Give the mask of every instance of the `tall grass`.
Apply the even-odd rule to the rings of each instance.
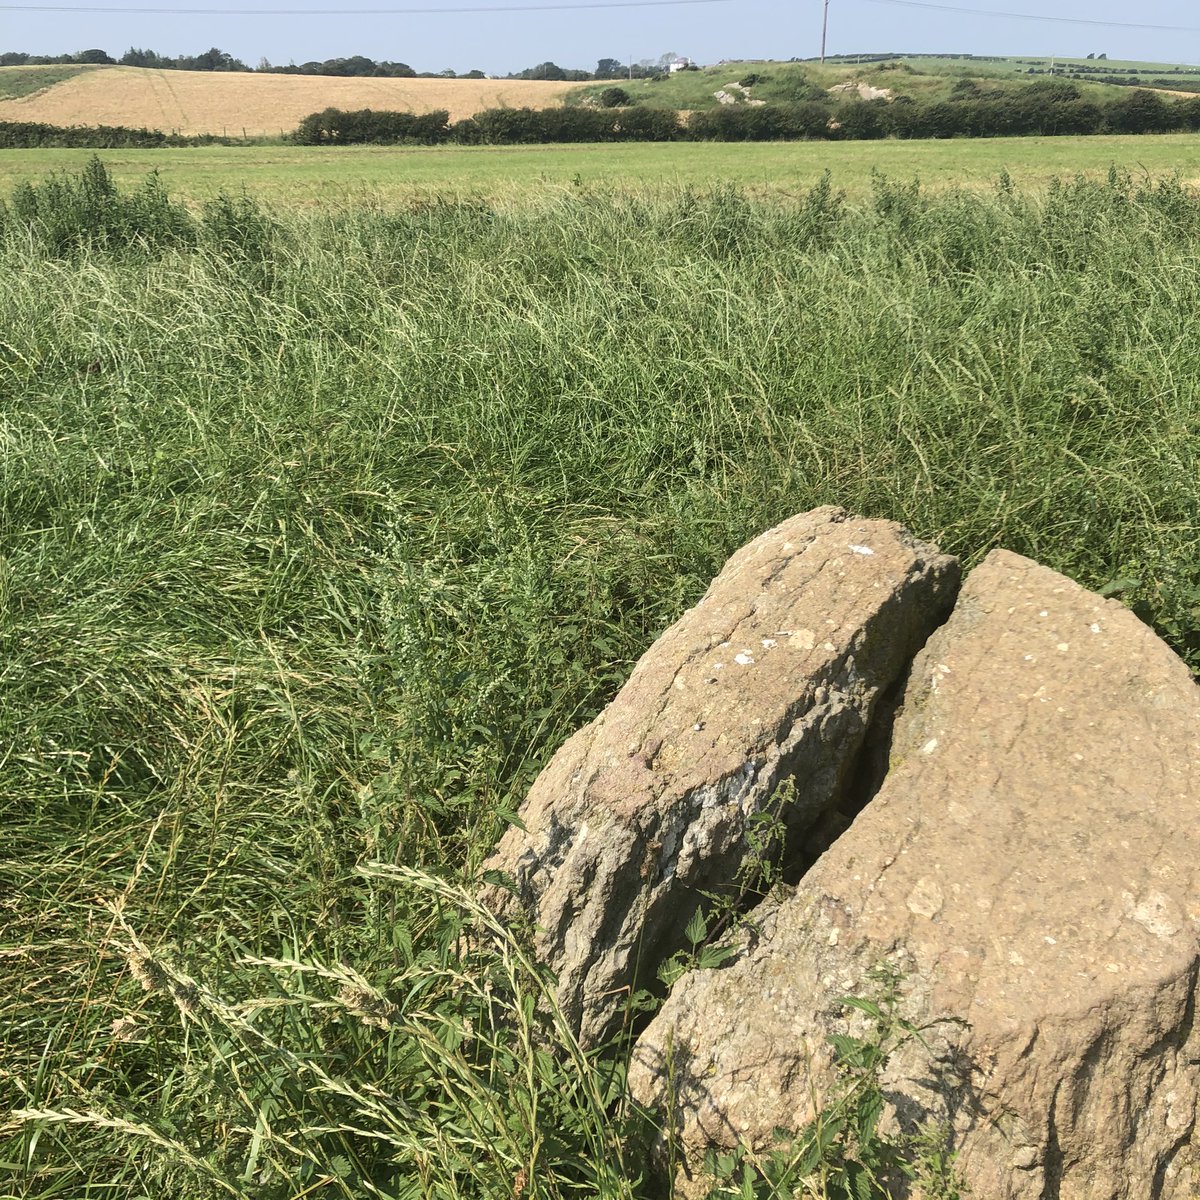
[[[1067,182],[1035,201],[1003,179],[992,197],[925,197],[916,186],[878,179],[872,203],[849,209],[824,185],[793,206],[753,203],[733,189],[634,197],[582,192],[521,212],[442,201],[279,218],[240,197],[183,219],[153,187],[136,197],[137,229],[80,205],[74,230],[24,196],[0,216],[0,806],[0,1031],[0,1168],[19,1197],[644,1196],[618,1052],[584,1058],[556,1018],[537,966],[470,899],[479,863],[552,750],[612,695],[640,651],[691,602],[731,549],[787,514],[827,502],[900,521],[971,561],[1001,544],[1130,600],[1197,664],[1198,249],[1200,204],[1177,184],[1140,185],[1115,173],[1107,184]]]

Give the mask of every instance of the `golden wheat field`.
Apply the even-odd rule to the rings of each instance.
[[[164,71],[129,67],[98,67],[23,98],[0,101],[0,120],[45,122],[56,125],[119,125],[195,134],[270,136],[293,130],[304,116],[329,106],[347,109],[373,108],[421,113],[447,108],[453,121],[498,106],[545,108],[555,106],[575,84],[542,81],[418,79]]]

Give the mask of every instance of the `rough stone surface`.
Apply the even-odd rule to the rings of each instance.
[[[904,1015],[919,1023],[953,1014],[970,1026],[939,1025],[928,1052],[915,1043],[890,1065],[886,1083],[900,1124],[929,1117],[951,1121],[969,1194],[989,1200],[1138,1200],[1192,1197],[1189,1158],[1200,1083],[1200,1034],[1194,1025],[1200,938],[1200,693],[1183,664],[1134,614],[1025,559],[996,550],[968,577],[953,615],[916,659],[895,730],[890,771],[878,795],[763,924],[761,938],[728,970],[694,972],[682,981],[638,1044],[630,1080],[636,1096],[662,1111],[673,1092],[673,1115],[692,1165],[708,1145],[769,1144],[773,1127],[801,1128],[829,1081],[828,1034],[854,1028],[836,998],[871,993],[867,972],[883,960],[903,970]]]
[[[893,100],[894,94],[890,89],[878,88],[864,82],[844,82],[828,89],[829,94],[839,97],[853,96],[859,99],[867,101],[880,100]]]
[[[604,712],[563,746],[536,782],[519,814],[525,828],[511,827],[486,867],[509,875],[516,893],[488,888],[483,899],[500,913],[533,921],[539,955],[557,973],[562,1011],[585,1044],[596,1044],[620,1028],[634,981],[653,977],[659,963],[685,943],[683,931],[705,892],[732,888],[749,853],[748,823],[769,806],[781,780],[795,779],[795,793],[783,819],[791,832],[806,827],[841,799],[880,693],[901,676],[911,657],[949,610],[959,581],[957,563],[890,522],[849,518],[841,509],[827,508],[798,516],[768,531],[733,555],[699,604],[664,634],[637,664],[627,684]]]

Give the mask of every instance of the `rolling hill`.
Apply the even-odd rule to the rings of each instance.
[[[926,103],[950,99],[966,79],[992,94],[1009,94],[1048,76],[1073,81],[1090,99],[1108,99],[1122,86],[1134,85],[1181,94],[1200,92],[1200,67],[1111,61],[933,55],[864,55],[829,58],[824,64],[815,60],[771,61],[734,61],[653,78],[583,84],[571,101],[599,95],[606,89],[618,85],[634,102],[654,107],[694,110],[718,104],[717,93],[724,91],[728,101],[793,102],[821,98],[826,90],[844,85],[861,85]]]
[[[248,73],[166,71],[142,68],[97,66],[63,77],[61,68],[45,68],[48,86],[36,88],[37,76],[27,67],[0,68],[0,98],[0,121],[44,122],[55,125],[117,125],[151,128],[188,135],[269,136],[292,130],[306,114],[331,106],[346,109],[375,108],[421,113],[447,108],[454,121],[488,108],[503,106],[544,108],[557,105],[577,84],[544,81],[300,76]],[[8,72],[21,73],[20,86],[4,86]]]
[[[996,97],[1010,94],[1051,75],[1072,80],[1083,95],[1102,103],[1129,84],[1185,95],[1200,92],[1200,67],[1115,61],[917,55],[900,57],[866,55],[832,58],[828,61],[731,62],[649,79],[597,81],[589,84],[520,80],[347,77],[163,70],[113,66],[0,67],[0,121],[29,121],[61,126],[113,125],[149,128],[189,135],[271,137],[292,131],[304,116],[324,108],[393,110],[420,113],[446,108],[453,122],[492,107],[547,108],[562,104],[595,103],[608,88],[621,87],[632,102],[654,108],[697,110],[725,103],[791,102],[827,98],[828,92],[910,98],[922,104],[961,97],[964,93]]]

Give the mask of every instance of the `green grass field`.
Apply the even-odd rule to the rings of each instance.
[[[1113,164],[1156,178],[1177,174],[1186,182],[1200,180],[1200,137],[1190,133],[1155,136],[822,143],[719,143],[410,148],[358,147],[333,150],[305,147],[263,146],[103,152],[103,159],[120,183],[133,186],[154,170],[174,194],[197,202],[241,189],[267,203],[287,208],[390,203],[432,193],[519,203],[549,199],[580,188],[647,193],[683,186],[711,187],[727,181],[763,197],[794,198],[830,171],[834,186],[856,202],[870,198],[873,172],[908,180],[917,175],[926,189],[966,188],[990,189],[1005,170],[1027,188],[1040,189],[1056,178],[1103,178]],[[78,171],[94,152],[86,150],[26,150],[0,153],[0,195],[18,183],[35,181],[52,171]]]
[[[995,545],[1033,556],[1092,587],[1110,585],[1199,665],[1200,201],[1179,184],[1104,172],[1129,143],[1045,143],[862,147],[695,147],[594,152],[188,152],[106,156],[134,187],[115,193],[101,174],[15,195],[0,220],[0,939],[0,1194],[25,1200],[567,1199],[658,1197],[622,1087],[624,1045],[585,1057],[545,1006],[545,984],[518,937],[490,924],[472,900],[479,863],[551,753],[614,694],[641,651],[695,599],[732,549],[789,514],[827,503],[902,522],[972,564]],[[1137,155],[1160,175],[1194,162],[1194,139],[1137,139]],[[184,209],[137,177],[156,164],[173,190],[194,200],[244,184],[252,197]],[[6,154],[8,182],[84,156]],[[1103,177],[1046,187],[1053,154]],[[854,203],[812,181],[828,163]],[[759,193],[701,185],[727,172]],[[942,187],[929,194],[903,181],[916,170]],[[981,190],[948,190],[953,168]],[[1007,164],[1017,186],[989,182]]]
[[[599,81],[581,86],[567,103],[598,97],[608,88],[620,87],[637,103],[652,107],[689,110],[714,107],[716,91],[767,102],[785,102],[821,98],[822,90],[850,81],[867,83],[924,103],[947,100],[956,82],[965,79],[984,81],[1004,92],[1014,92],[1049,74],[1074,78],[1084,96],[1104,103],[1118,91],[1114,79],[1124,83],[1132,74],[1159,87],[1193,90],[1200,86],[1200,68],[1179,64],[1161,64],[1075,59],[1006,58],[956,58],[921,55],[907,55],[888,59],[844,57],[796,62],[733,62],[644,79]],[[741,92],[729,86],[753,78],[749,91]]]
[[[0,100],[12,100],[31,95],[95,68],[85,65],[47,65],[43,66],[11,67],[0,69]]]
[[[1078,68],[1132,72],[1147,76],[1167,76],[1176,75],[1183,78],[1200,74],[1200,67],[1186,63],[1160,63],[1137,60],[1103,59],[1088,59],[1084,57],[1049,57],[1029,56],[952,58],[918,54],[903,56],[902,60],[918,72],[961,76],[981,73],[999,75],[1025,74],[1031,68],[1044,71],[1055,70],[1071,71]],[[847,64],[849,60],[839,58],[838,63]]]

